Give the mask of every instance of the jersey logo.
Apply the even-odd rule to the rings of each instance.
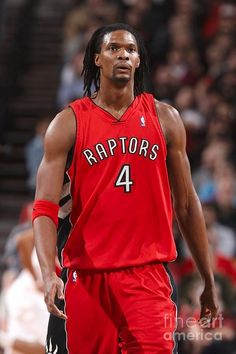
[[[75,282],[77,281],[78,276],[76,271],[74,271],[72,275],[72,281]]]
[[[46,343],[46,349],[45,347],[46,351],[46,354],[54,354],[58,353],[58,346],[56,345],[54,349],[52,343],[51,337],[49,341],[49,347]]]
[[[147,126],[146,125],[145,117],[143,116],[141,116],[140,119],[140,125],[143,127]]]

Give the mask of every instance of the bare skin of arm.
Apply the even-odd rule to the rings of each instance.
[[[74,115],[70,108],[63,111],[57,115],[50,125],[45,136],[44,155],[42,162],[39,168],[37,177],[36,200],[48,200],[58,205],[63,183],[64,174],[68,153],[73,145],[75,139],[76,129],[76,125]],[[56,307],[55,302],[55,298],[64,299],[64,285],[61,279],[56,274],[55,267],[57,232],[54,222],[48,216],[41,216],[36,218],[33,225],[35,238],[35,245],[42,273],[44,285],[44,295],[46,304],[49,312],[60,318],[65,319],[65,314]]]
[[[167,166],[175,213],[180,230],[187,243],[204,283],[204,290],[200,298],[201,308],[200,319],[212,319],[217,316],[218,309],[212,268],[211,268],[207,237],[204,219],[200,202],[192,183],[190,167],[186,151],[186,133],[181,119],[178,112],[172,107],[166,104],[156,101],[156,106],[158,115],[167,144]]]
[[[44,346],[42,344],[35,342],[32,343],[16,339],[13,344],[13,353],[11,354],[30,354],[34,353],[35,354],[44,354],[45,352]]]
[[[19,253],[21,263],[23,268],[28,269],[36,282],[37,279],[31,259],[33,249],[34,245],[33,230],[31,229],[23,232],[18,235],[16,240],[17,244],[17,248]]]

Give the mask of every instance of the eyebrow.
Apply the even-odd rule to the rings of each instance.
[[[128,42],[130,43],[125,43],[125,45],[130,46],[138,47],[137,46],[137,44],[133,42]],[[121,45],[121,43],[119,42],[110,42],[106,44],[109,46],[110,45]]]

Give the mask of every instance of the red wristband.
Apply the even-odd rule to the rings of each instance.
[[[49,217],[55,224],[57,228],[58,226],[58,217],[59,205],[47,200],[35,200],[33,204],[32,221],[33,222],[37,217],[41,216],[45,216]]]

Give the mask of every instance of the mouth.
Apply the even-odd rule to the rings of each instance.
[[[115,66],[115,69],[122,72],[129,72],[131,71],[131,67],[129,65],[125,64],[119,64]]]

